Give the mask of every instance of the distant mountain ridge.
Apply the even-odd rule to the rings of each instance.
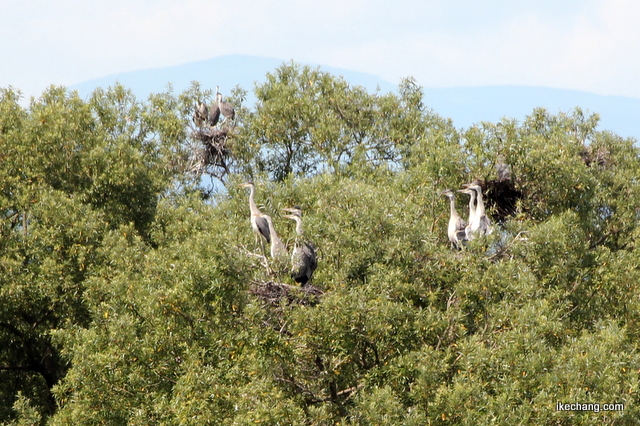
[[[440,116],[451,118],[455,126],[465,128],[482,121],[497,122],[506,116],[521,121],[537,107],[545,107],[550,113],[569,112],[577,106],[590,113],[598,113],[601,119],[599,129],[611,131],[623,137],[632,137],[640,141],[640,99],[620,96],[606,96],[572,90],[537,87],[511,86],[431,88],[423,87],[425,104]],[[237,84],[250,92],[249,103],[256,101],[252,93],[255,82],[264,82],[267,74],[288,61],[278,59],[244,55],[230,55],[169,67],[143,70],[112,75],[70,86],[70,90],[77,90],[82,97],[87,97],[96,87],[108,87],[118,82],[131,89],[138,98],[144,99],[151,93],[164,92],[170,82],[176,94],[187,89],[192,81],[197,81],[205,88],[220,87],[224,94]],[[344,78],[351,84],[363,86],[370,92],[378,90],[383,93],[396,91],[398,86],[371,74],[314,64],[308,64]],[[417,82],[423,86],[426,82]]]
[[[229,55],[206,60],[193,62],[176,66],[148,69],[111,75],[70,86],[71,90],[78,90],[80,96],[85,97],[98,87],[105,87],[113,85],[116,81],[131,89],[137,97],[145,98],[151,93],[157,93],[165,90],[170,81],[175,92],[180,92],[188,88],[192,81],[198,81],[203,88],[215,89],[219,85],[222,93],[227,93],[237,85],[252,93],[255,82],[265,82],[267,72],[272,72],[283,64],[289,62],[278,59],[243,55]],[[385,81],[378,77],[364,73],[326,66],[320,66],[323,71],[342,76],[351,83],[360,85],[372,92],[378,89],[385,93],[396,89],[396,85]],[[319,66],[314,64],[307,65]]]
[[[537,107],[545,107],[550,113],[569,112],[579,106],[586,113],[597,113],[600,117],[599,130],[609,130],[623,137],[632,137],[640,141],[640,99],[618,96],[607,96],[572,90],[519,86],[487,86],[489,87],[425,88],[425,103],[441,116],[452,118],[457,127],[466,127],[482,121],[499,122],[503,117],[514,118],[521,121]]]

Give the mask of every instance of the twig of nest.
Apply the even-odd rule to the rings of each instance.
[[[588,146],[584,146],[580,154],[586,166],[589,167],[595,166],[606,167],[611,163],[611,155],[608,149],[601,147],[595,148],[590,145]]]
[[[267,281],[261,280],[253,280],[250,285],[249,293],[261,299],[270,305],[275,306],[279,305],[284,300],[288,304],[294,303],[309,306],[313,306],[320,302],[320,298],[324,293],[321,289],[308,283],[303,286],[285,284],[271,280]],[[243,247],[236,247],[236,250],[240,253],[259,262],[261,266],[265,268],[268,274],[275,277],[279,274],[274,272],[269,264],[266,256],[252,252]]]
[[[292,303],[309,306],[313,306],[320,302],[320,297],[325,293],[315,286],[308,284],[302,287],[290,285],[273,281],[253,281],[248,292],[253,295],[272,305],[278,305],[284,300],[288,305]]]
[[[205,129],[201,128],[192,132],[192,135],[195,140],[202,142],[202,145],[197,145],[193,146],[193,153],[190,170],[199,174],[203,173],[212,166],[220,170],[222,172],[212,174],[216,176],[221,177],[229,173],[229,168],[228,161],[231,156],[231,151],[228,145],[229,130],[226,128],[217,128],[211,127]]]
[[[510,178],[501,178],[485,181],[477,181],[482,188],[485,204],[487,208],[492,210],[492,218],[498,222],[502,222],[517,212],[518,200],[522,199],[524,195],[521,190],[516,189],[514,181]]]
[[[192,134],[195,139],[199,140],[205,144],[215,144],[220,145],[225,143],[229,133],[229,129],[225,127],[221,128],[213,127],[207,128],[200,128],[194,131]]]
[[[516,189],[513,180],[492,180],[486,182],[484,186],[487,189],[486,196],[487,205],[493,208],[494,213],[493,218],[499,222],[504,221],[507,217],[516,213],[518,200],[523,199],[523,194],[521,190]]]

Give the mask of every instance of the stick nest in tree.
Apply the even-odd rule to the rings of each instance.
[[[293,303],[310,306],[316,305],[319,301],[324,292],[317,287],[310,284],[300,287],[272,281],[253,281],[250,287],[249,292],[271,305],[278,305],[285,301],[288,305]]]
[[[517,189],[513,180],[509,179],[503,180],[497,179],[482,182],[483,191],[485,194],[485,200],[487,208],[493,209],[494,213],[491,217],[498,222],[502,222],[512,215],[516,213],[518,200],[523,199],[523,192]]]
[[[213,127],[207,128],[200,128],[192,132],[193,139],[201,142],[203,144],[197,144],[193,146],[193,154],[191,164],[191,171],[200,174],[207,172],[217,177],[222,177],[229,172],[229,162],[231,158],[231,150],[229,144],[230,129],[226,127],[221,128]]]
[[[604,147],[598,147],[596,148],[591,145],[587,146],[584,146],[582,151],[581,156],[586,166],[590,167],[597,166],[603,167],[605,168],[611,165],[612,163],[611,155],[608,149]]]

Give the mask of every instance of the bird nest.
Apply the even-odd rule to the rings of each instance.
[[[325,293],[320,289],[310,284],[302,286],[294,286],[273,281],[253,281],[249,289],[250,294],[256,296],[270,305],[279,305],[283,302],[287,304],[298,304],[302,305],[313,306],[319,303],[321,296]]]
[[[229,161],[231,157],[231,150],[228,142],[230,133],[229,129],[225,127],[221,128],[213,127],[207,128],[200,128],[192,132],[192,138],[202,143],[193,146],[193,154],[191,162],[191,171],[200,174],[207,172],[215,176],[219,177],[223,176],[229,172]]]
[[[523,192],[517,189],[512,179],[496,179],[479,183],[483,189],[484,196],[487,208],[493,212],[492,217],[495,221],[502,222],[517,212],[518,205],[518,201],[524,197]]]
[[[582,159],[587,167],[591,167],[596,166],[605,167],[609,166],[612,162],[611,155],[609,151],[606,147],[595,147],[591,145],[587,146],[584,146],[580,154]]]

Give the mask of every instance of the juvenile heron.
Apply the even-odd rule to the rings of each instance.
[[[270,251],[272,259],[279,258],[287,254],[287,250],[285,246],[277,234],[275,230],[273,224],[272,219],[269,215],[263,214],[260,216],[267,221],[270,235],[271,243]]]
[[[206,122],[208,114],[208,108],[205,104],[200,102],[196,104],[193,115],[193,120],[197,127],[202,127],[202,125]]]
[[[448,189],[440,193],[450,199],[450,217],[448,227],[448,236],[451,242],[456,249],[461,249],[464,241],[467,241],[465,230],[466,223],[457,212],[455,208],[455,194],[452,190]]]
[[[471,190],[476,192],[476,199],[475,220],[471,227],[471,233],[479,235],[487,235],[491,234],[493,230],[489,219],[486,214],[482,193],[482,187],[476,182],[472,182],[474,183],[462,185]]]
[[[465,188],[466,189],[458,190],[458,192],[464,193],[470,196],[469,203],[469,214],[466,227],[465,228],[465,234],[467,240],[471,240],[475,237],[471,230],[475,225],[477,221],[476,210],[476,192],[473,190]]]
[[[284,210],[292,214],[283,216],[296,222],[296,232],[297,236],[291,258],[292,265],[291,274],[292,278],[303,286],[310,280],[317,267],[317,258],[315,249],[312,243],[304,239],[302,223],[302,210],[298,206]]]
[[[212,104],[212,105],[209,110],[208,119],[208,123],[211,127],[215,127],[219,120],[221,112],[219,106],[218,101],[217,101]]]
[[[222,95],[219,91],[219,87],[217,85],[216,89],[216,93],[217,105],[222,115],[227,119],[233,120],[235,117],[235,111],[233,106],[229,103],[222,100]]]
[[[496,167],[496,172],[498,177],[498,181],[501,182],[507,181],[511,180],[511,169],[509,165],[504,162],[504,158],[503,157],[499,157],[495,167]]]
[[[238,185],[242,187],[247,187],[250,189],[249,200],[249,206],[251,214],[250,219],[252,228],[254,232],[257,244],[261,235],[269,243],[271,243],[269,224],[264,215],[257,207],[254,200],[255,188],[253,182],[248,182]],[[264,247],[261,239],[260,242],[264,254]]]

